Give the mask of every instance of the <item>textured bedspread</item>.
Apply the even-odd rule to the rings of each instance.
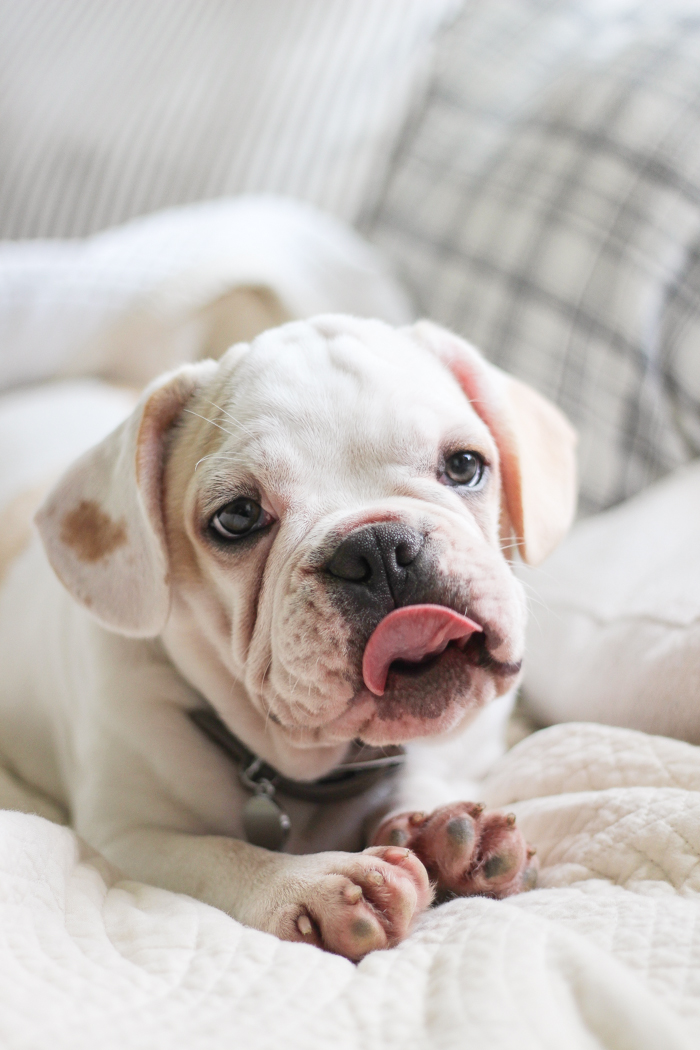
[[[15,1048],[208,1048],[396,1048],[400,1047],[579,1050],[597,1047],[661,1049],[700,1046],[700,749],[671,740],[595,725],[557,725],[526,739],[503,759],[483,789],[488,804],[512,807],[542,861],[540,889],[502,903],[479,898],[454,901],[424,915],[413,935],[396,950],[371,954],[359,966],[304,945],[283,944],[189,898],[121,879],[62,826],[19,812],[0,813],[0,1045]]]

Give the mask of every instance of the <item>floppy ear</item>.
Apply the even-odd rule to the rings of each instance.
[[[164,465],[164,437],[194,392],[217,367],[210,361],[186,366],[155,381],[145,390],[131,416],[99,444],[82,456],[64,475],[41,506],[35,519],[52,567],[66,588],[104,627],[132,637],[153,637],[160,632],[168,616],[170,600],[167,553],[162,512],[162,488]]]
[[[522,559],[533,566],[544,560],[566,534],[574,518],[577,497],[576,434],[561,412],[533,389],[487,362],[473,346],[447,330],[429,321],[421,321],[406,330],[407,334],[435,353],[454,375],[479,416],[488,426],[498,446],[506,508]]]

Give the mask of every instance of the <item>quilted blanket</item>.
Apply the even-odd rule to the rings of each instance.
[[[124,880],[65,827],[37,815],[7,811],[0,814],[0,1045],[13,1048],[222,1050],[230,1047],[387,1050],[412,1048],[490,1050],[590,1050],[601,1047],[630,1050],[676,1050],[700,1046],[700,749],[677,741],[593,724],[568,724],[535,733],[505,755],[482,788],[488,804],[511,807],[542,861],[538,889],[503,902],[479,898],[457,900],[427,912],[407,941],[392,951],[373,953],[357,965],[306,945],[282,943],[190,898]],[[7,775],[0,784],[0,797],[14,806],[48,812]]]

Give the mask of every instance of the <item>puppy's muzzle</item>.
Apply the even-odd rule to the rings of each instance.
[[[426,535],[403,523],[381,522],[366,525],[356,529],[343,539],[326,566],[326,571],[341,583],[345,598],[354,610],[377,621],[397,607],[411,603],[419,593],[428,565],[424,550]]]
[[[519,662],[504,664],[493,657],[491,647],[501,645],[509,627],[489,617],[489,605],[493,606],[494,584],[482,566],[481,590],[491,596],[486,602],[473,599],[473,572],[465,555],[461,574],[446,574],[440,565],[441,541],[429,523],[417,527],[401,521],[374,521],[351,530],[326,557],[321,567],[328,582],[331,601],[338,606],[350,631],[349,658],[356,667],[358,695],[366,700],[371,696],[383,721],[414,719],[423,721],[441,718],[449,708],[483,704],[495,694],[496,679],[510,680],[519,672]],[[508,608],[507,591],[496,609]]]

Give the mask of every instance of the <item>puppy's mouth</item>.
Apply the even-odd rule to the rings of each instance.
[[[421,604],[398,607],[383,618],[373,631],[364,647],[361,682],[347,705],[335,715],[307,725],[306,734],[315,743],[336,743],[358,738],[368,744],[379,746],[402,743],[413,738],[431,736],[451,730],[513,684],[514,677],[520,672],[520,661],[509,663],[498,661],[491,647],[508,652],[488,622],[482,625],[445,605]],[[305,731],[297,724],[294,730],[297,746]]]
[[[363,656],[362,671],[365,686],[374,696],[383,697],[389,675],[395,681],[395,676],[417,678],[426,675],[437,663],[448,648],[464,651],[473,635],[483,632],[481,625],[449,608],[436,605],[425,604],[407,606],[394,610],[381,621],[368,640]]]

